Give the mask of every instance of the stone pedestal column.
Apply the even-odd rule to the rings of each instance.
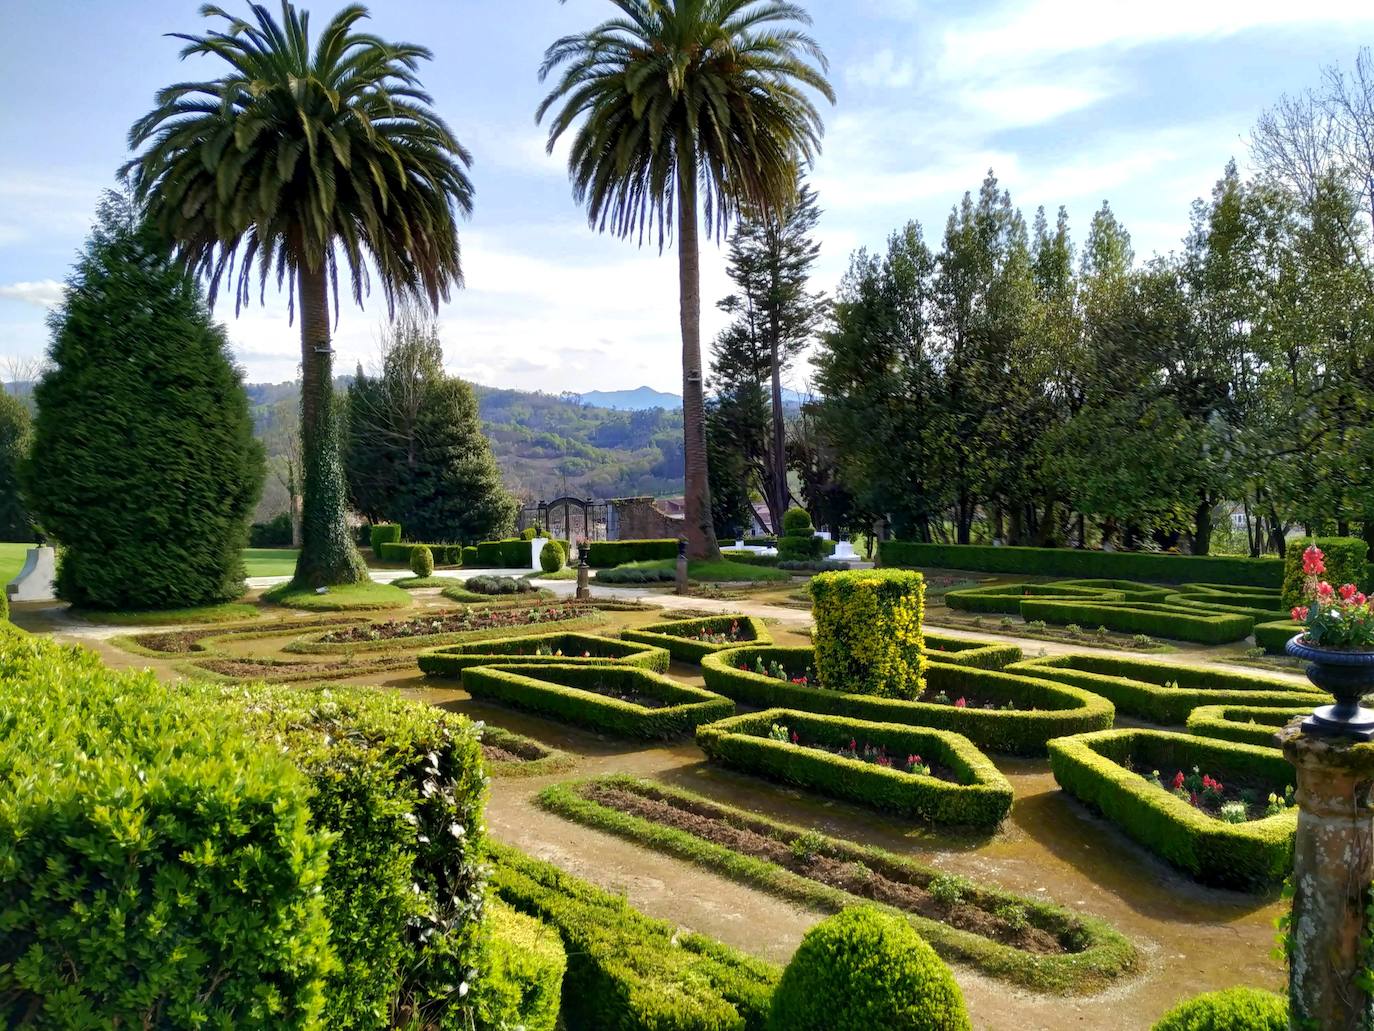
[[[1371,960],[1362,942],[1370,923],[1367,912],[1374,875],[1374,807],[1371,803],[1371,789],[1374,785],[1374,744],[1303,735],[1297,720],[1278,733],[1285,756],[1297,769],[1299,815],[1295,843],[1292,922],[1289,931],[1289,991],[1292,1028],[1312,1026],[1327,1031],[1361,1031],[1374,1025],[1374,1011],[1370,994],[1356,982]]]
[[[577,572],[576,600],[586,600],[590,598],[589,581],[589,568],[587,558],[587,544],[584,540],[579,546],[579,560]]]

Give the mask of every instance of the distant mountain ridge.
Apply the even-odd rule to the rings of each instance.
[[[620,411],[641,411],[658,408],[670,411],[681,409],[682,403],[680,395],[656,390],[647,386],[632,389],[605,391],[599,390],[578,394],[564,395],[578,397],[583,404]],[[806,399],[806,395],[785,387],[782,392],[784,405],[789,408],[799,407]]]

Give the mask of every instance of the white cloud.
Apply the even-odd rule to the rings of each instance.
[[[5,298],[45,308],[53,308],[60,304],[65,292],[65,285],[51,278],[38,281],[24,281],[8,284],[0,284],[0,298]]]
[[[846,78],[849,82],[864,86],[894,89],[909,87],[916,82],[916,71],[914,62],[909,59],[899,59],[891,48],[884,48],[863,63],[850,66],[846,71]]]

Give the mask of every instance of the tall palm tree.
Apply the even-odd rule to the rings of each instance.
[[[563,37],[548,47],[540,71],[541,81],[561,68],[557,83],[538,109],[538,120],[557,107],[549,127],[548,150],[576,124],[569,162],[576,200],[586,205],[591,226],[624,237],[657,234],[660,250],[676,224],[679,264],[685,451],[686,534],[691,557],[715,558],[719,553],[712,524],[707,465],[700,337],[699,219],[719,237],[741,204],[765,211],[782,209],[795,195],[798,165],[812,163],[824,128],[808,89],[834,102],[822,51],[804,29],[811,19],[800,6],[780,0],[610,0],[621,13],[586,33]]]
[[[154,223],[165,233],[188,268],[208,276],[212,300],[224,281],[233,291],[237,310],[251,299],[255,273],[261,298],[271,277],[287,283],[292,318],[299,306],[302,356],[301,439],[304,464],[302,546],[294,578],[300,587],[366,580],[367,570],[349,536],[332,385],[329,308],[331,290],[337,320],[339,275],[345,269],[357,304],[368,290],[373,269],[390,310],[398,298],[415,297],[435,307],[463,282],[455,216],[471,212],[470,156],[436,114],[415,73],[430,51],[409,43],[390,43],[355,28],[369,14],[362,5],[347,5],[327,23],[312,49],[308,13],[283,0],[279,22],[263,4],[250,4],[251,19],[241,19],[209,4],[200,13],[225,25],[204,35],[174,34],[188,42],[181,54],[218,56],[229,67],[219,79],[172,84],[157,95],[155,108],[130,129],[130,148],[140,152],[124,167]]]

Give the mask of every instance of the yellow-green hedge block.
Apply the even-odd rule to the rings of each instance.
[[[908,570],[877,569],[823,573],[813,577],[810,587],[813,606],[816,674],[823,688],[848,693],[907,699],[918,697],[924,689],[925,658],[922,645],[925,585],[922,574]]]

